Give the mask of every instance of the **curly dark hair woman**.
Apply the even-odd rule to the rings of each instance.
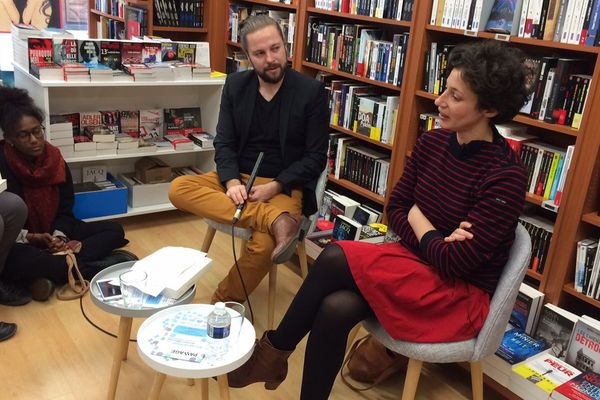
[[[525,200],[526,173],[518,157],[492,124],[512,118],[527,99],[524,67],[520,53],[509,47],[490,42],[477,42],[459,46],[450,54],[451,66],[445,91],[435,100],[441,127],[420,135],[400,179],[390,195],[386,208],[389,226],[402,240],[397,243],[374,244],[357,241],[338,241],[326,247],[316,260],[276,330],[265,332],[248,362],[228,375],[230,387],[243,387],[255,382],[265,382],[266,389],[275,389],[287,376],[287,358],[308,333],[300,400],[324,400],[328,398],[344,356],[348,332],[363,319],[376,317],[391,338],[421,343],[457,342],[477,336],[489,312],[489,305],[515,237],[515,231]]]
[[[499,113],[494,117],[490,119],[490,123],[495,124],[507,122],[511,120],[525,103],[530,93],[527,84],[531,73],[529,69],[524,66],[524,53],[518,49],[494,40],[486,40],[458,45],[453,49],[449,56],[447,73],[450,74],[454,68],[460,71],[461,77],[478,97],[480,108],[485,109],[494,109]]]

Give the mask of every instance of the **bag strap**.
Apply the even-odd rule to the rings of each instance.
[[[60,300],[73,300],[82,297],[88,291],[90,286],[89,281],[84,279],[79,269],[76,257],[71,248],[64,251],[53,254],[56,255],[65,255],[68,268],[67,275],[68,283],[62,286],[56,293],[56,297]]]
[[[385,369],[381,373],[375,380],[373,383],[368,385],[364,387],[359,387],[350,382],[344,374],[344,370],[353,356],[360,344],[366,341],[371,335],[370,333],[355,341],[352,345],[344,361],[340,370],[340,376],[345,384],[350,388],[354,390],[359,392],[368,390],[372,388],[385,380],[396,371],[399,364],[403,362],[402,357],[397,357],[396,360]]]

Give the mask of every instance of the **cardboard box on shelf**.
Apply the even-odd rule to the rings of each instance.
[[[171,167],[157,157],[144,157],[135,162],[135,173],[137,178],[145,184],[159,183],[170,182],[172,173]]]

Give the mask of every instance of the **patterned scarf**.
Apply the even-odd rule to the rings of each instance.
[[[24,200],[28,209],[27,228],[34,233],[48,233],[56,216],[59,205],[59,189],[58,185],[66,181],[66,174],[64,161],[58,149],[45,141],[45,148],[42,155],[33,160],[28,158],[7,143],[3,146],[6,160],[9,166],[23,187]]]

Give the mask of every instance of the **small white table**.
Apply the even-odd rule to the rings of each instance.
[[[155,376],[149,399],[158,399],[162,386],[167,375],[191,379],[201,379],[202,399],[208,400],[208,378],[217,377],[221,400],[229,400],[227,373],[234,370],[245,363],[251,356],[256,337],[254,328],[248,319],[244,319],[238,339],[221,358],[215,359],[208,354],[201,362],[195,362],[166,358],[162,356],[151,354],[154,348],[152,341],[157,335],[165,332],[164,324],[179,313],[188,311],[206,316],[213,310],[213,305],[203,304],[191,304],[187,305],[174,306],[155,314],[143,322],[138,331],[137,340],[139,354],[143,361],[157,372]]]
[[[113,359],[107,399],[112,400],[115,398],[116,390],[121,366],[121,362],[126,360],[133,318],[146,318],[166,308],[166,307],[134,309],[127,308],[121,305],[104,301],[96,283],[97,280],[118,278],[121,273],[131,268],[136,261],[129,261],[113,265],[99,272],[92,280],[90,284],[90,296],[93,303],[101,309],[109,313],[120,316],[119,327],[117,337],[117,343]],[[185,304],[190,303],[193,299],[196,291],[195,284],[177,300],[176,304]]]

